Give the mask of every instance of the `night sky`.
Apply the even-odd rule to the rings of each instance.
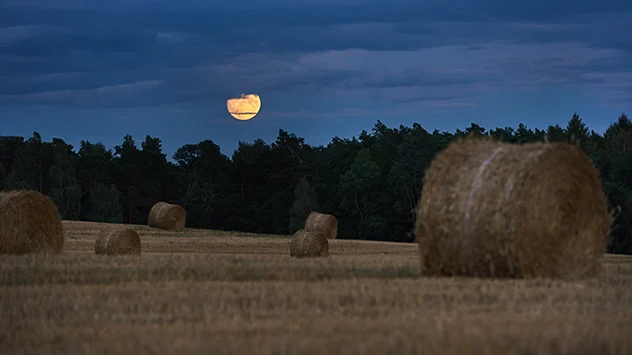
[[[30,136],[37,130],[46,141],[58,136],[77,147],[81,140],[101,141],[109,148],[121,143],[125,134],[131,134],[139,146],[146,134],[161,138],[169,158],[179,146],[211,138],[229,157],[239,142],[261,138],[271,143],[282,128],[305,138],[309,145],[326,145],[334,136],[349,138],[372,128],[378,119],[393,128],[418,122],[430,131],[465,129],[472,121],[488,128],[516,126],[521,122],[532,128],[545,128],[550,124],[565,125],[576,111],[590,127],[601,134],[622,112],[630,113],[632,105],[632,0],[604,0],[587,2],[548,0],[513,2],[502,0],[413,1],[409,0],[243,0],[237,1],[149,0],[73,1],[65,0],[1,0],[0,11],[0,135]],[[254,92],[262,98],[261,112],[251,121],[239,122],[227,113],[226,99]]]

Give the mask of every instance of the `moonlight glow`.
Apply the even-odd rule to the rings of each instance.
[[[236,98],[232,98],[227,101],[227,107],[228,111],[235,119],[240,120],[249,120],[257,115],[261,107],[261,101],[260,97],[256,94],[248,94],[246,95],[242,94],[241,97]]]

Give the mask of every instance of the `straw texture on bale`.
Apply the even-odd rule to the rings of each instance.
[[[497,142],[487,139],[460,139],[452,143],[435,157],[426,171],[424,185],[418,206],[415,233],[419,248],[424,274],[439,276],[461,276],[511,278],[581,278],[593,276],[600,272],[612,221],[606,197],[602,189],[598,171],[579,147],[565,143],[530,143],[521,145]]]
[[[328,240],[324,233],[320,232],[311,232],[303,230],[298,230],[293,236],[290,243],[290,256],[299,258],[306,257],[327,257],[329,246]]]
[[[57,207],[48,197],[36,191],[28,190],[12,190],[0,192],[0,254],[29,254],[33,253],[56,254],[62,251],[64,243],[63,227]]]
[[[311,212],[306,220],[304,228],[305,231],[321,232],[325,234],[328,239],[335,239],[337,235],[337,221],[336,217],[332,215],[315,212]]]
[[[127,228],[123,228],[121,229],[115,229],[101,232],[96,241],[95,246],[95,253],[101,255],[113,255],[136,254],[141,254],[141,241],[139,235],[135,230]]]
[[[165,230],[178,232],[184,230],[186,222],[186,212],[180,205],[163,202],[157,202],[152,208],[149,215],[148,222],[149,226]]]

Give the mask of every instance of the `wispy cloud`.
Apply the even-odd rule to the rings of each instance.
[[[14,44],[21,41],[25,41],[40,36],[62,33],[61,28],[57,26],[43,25],[39,25],[25,24],[27,25],[8,26],[0,27],[0,47]]]
[[[231,4],[208,4],[192,0],[182,2],[138,0],[96,4],[74,1],[55,4],[37,0],[6,2],[0,23],[8,24],[0,28],[0,77],[10,84],[0,90],[1,102],[73,105],[96,102],[114,107],[172,103],[219,103],[239,92],[254,91],[264,95],[299,94],[331,99],[336,96],[385,104],[423,103],[429,107],[468,107],[475,103],[474,94],[546,87],[586,87],[605,101],[626,99],[631,90],[622,78],[632,70],[632,41],[624,28],[632,22],[632,5],[626,9],[620,0],[604,0],[594,4],[578,4],[553,8],[542,0],[510,8],[497,0],[480,3],[396,0],[391,4],[376,0],[328,2],[276,0],[264,4],[249,0]],[[600,9],[600,15],[590,15]]]
[[[84,104],[86,100],[93,102],[101,100],[110,100],[114,97],[120,99],[130,99],[129,95],[135,95],[147,90],[160,86],[164,83],[159,80],[152,80],[150,81],[142,81],[133,83],[99,87],[97,88],[85,90],[67,90],[47,91],[18,95],[6,95],[0,96],[0,101],[8,104],[27,103],[31,103],[40,104],[44,103],[53,104],[60,104],[70,101]]]

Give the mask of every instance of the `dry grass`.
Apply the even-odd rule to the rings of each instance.
[[[290,238],[236,237],[213,231],[187,230],[179,236],[168,232],[148,234],[145,226],[133,226],[143,240],[143,255],[102,257],[92,254],[98,230],[112,227],[107,225],[63,222],[67,232],[63,255],[0,256],[0,353],[23,354],[95,354],[118,353],[150,354],[157,353],[229,354],[242,353],[273,354],[419,354],[632,354],[632,292],[632,257],[606,256],[604,273],[596,279],[581,281],[541,280],[501,280],[466,278],[419,278],[418,248],[413,244],[406,244],[329,240],[329,258],[295,259],[286,254]]]

